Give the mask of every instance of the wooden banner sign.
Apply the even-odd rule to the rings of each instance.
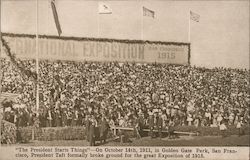
[[[189,64],[190,54],[190,43],[163,42],[129,40],[104,39],[90,38],[65,37],[45,36],[40,36],[39,41],[39,58],[42,59],[68,60],[79,61],[110,61],[127,62],[158,63],[181,64],[185,65]],[[8,43],[13,53],[15,53],[17,57],[22,58],[35,58],[36,43],[34,35],[24,35],[8,34],[4,34],[4,38]]]

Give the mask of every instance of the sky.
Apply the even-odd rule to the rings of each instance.
[[[210,0],[188,0],[184,1],[156,0],[115,0],[109,1],[107,0],[99,1],[107,4],[112,10],[112,14],[98,14],[98,1],[90,0],[56,0],[56,6],[62,30],[62,36],[89,37],[111,38],[120,39],[139,39],[156,41],[177,42],[189,42],[189,34],[190,32],[191,54],[191,65],[202,66],[210,68],[215,67],[249,68],[249,0],[231,0],[227,1],[219,0],[214,1]],[[2,0],[1,13],[1,24],[2,32],[36,34],[36,0]],[[38,26],[39,34],[57,35],[57,31],[55,25],[50,4],[50,0],[39,0],[39,11]],[[142,16],[142,8],[143,6],[155,12],[155,18],[147,17]],[[189,28],[190,11],[194,12],[200,15],[200,21],[196,22],[191,20]]]

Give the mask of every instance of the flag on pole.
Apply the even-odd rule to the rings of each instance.
[[[191,11],[190,12],[190,19],[194,21],[199,22],[200,18],[200,15]]]
[[[98,5],[99,5],[98,8],[99,14],[112,14],[112,10],[110,6],[107,4],[103,2],[99,2]]]
[[[143,16],[146,16],[154,18],[155,16],[155,12],[154,11],[149,9],[145,7],[143,7]]]
[[[51,6],[54,18],[54,19],[58,33],[59,37],[60,36],[62,32],[58,17],[58,16],[55,4],[55,0],[51,0]]]

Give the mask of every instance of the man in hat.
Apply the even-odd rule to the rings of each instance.
[[[134,133],[137,139],[140,138],[141,138],[141,136],[139,132],[140,128],[139,127],[139,118],[137,118],[136,114],[135,116],[134,114],[133,119]]]
[[[175,138],[174,131],[175,121],[174,123],[174,118],[171,118],[168,125],[168,135],[169,139]]]
[[[222,136],[222,138],[226,137],[226,132],[227,128],[225,124],[225,122],[226,121],[222,120],[220,125],[219,126],[220,131]]]
[[[79,118],[79,113],[77,109],[74,109],[73,112],[72,117],[71,126],[76,126]]]
[[[162,133],[163,121],[162,114],[160,111],[157,117],[157,121],[156,126],[157,126],[158,134],[159,138],[162,138]]]
[[[139,127],[138,125],[139,129],[139,134],[142,135],[144,127],[144,117],[143,113],[139,113],[139,118],[138,119]]]
[[[47,110],[46,117],[47,120],[46,127],[52,127],[52,120],[53,120],[52,116],[52,112],[50,108]]]
[[[243,122],[243,118],[242,116],[238,122],[237,121],[236,127],[238,131],[238,136],[241,136],[242,134],[242,128]]]
[[[103,140],[103,143],[106,143],[107,136],[109,127],[109,125],[105,117],[103,115],[101,119],[100,134],[100,135],[101,144]]]
[[[55,125],[56,127],[60,127],[61,125],[61,114],[59,110],[60,109],[55,109]]]
[[[62,120],[62,127],[68,126],[67,125],[67,110],[65,109],[63,109],[62,118],[61,116]]]
[[[85,126],[85,128],[86,140],[89,141],[89,132],[90,122],[91,124],[90,120],[89,115],[86,115]]]
[[[90,146],[95,146],[95,132],[96,122],[94,116],[92,115],[90,120],[89,131],[89,138]]]
[[[151,137],[152,138],[153,138],[153,134],[154,124],[154,116],[152,112],[149,112],[149,117],[148,121],[149,125],[149,130],[150,128],[149,134]]]

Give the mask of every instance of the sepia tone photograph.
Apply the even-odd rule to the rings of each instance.
[[[0,0],[0,37],[1,41],[0,64],[0,101],[1,147],[14,146],[73,146],[77,147],[86,146],[142,146],[155,147],[159,146],[188,147],[194,146],[241,147],[249,147],[250,98],[249,85],[250,74],[249,65],[249,0],[175,0],[61,0]]]

